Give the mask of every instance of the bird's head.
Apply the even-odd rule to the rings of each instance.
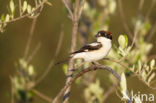
[[[102,30],[98,32],[95,36],[97,39],[100,38],[104,38],[112,40],[112,33],[107,31]]]

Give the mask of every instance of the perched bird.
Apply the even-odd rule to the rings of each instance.
[[[104,58],[109,52],[112,46],[112,33],[102,30],[103,31],[99,31],[95,36],[97,41],[89,44],[84,45],[84,46],[77,51],[74,52],[70,54],[69,58],[68,59],[82,59],[86,62],[92,62],[100,60]],[[56,64],[59,64],[63,62],[67,61],[67,59],[65,60],[58,63]]]

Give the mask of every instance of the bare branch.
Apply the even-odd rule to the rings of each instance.
[[[106,59],[105,57],[105,60],[108,60],[116,63],[120,65],[126,69],[127,69],[133,73],[134,75],[135,76],[143,83],[148,87],[154,90],[156,90],[156,87],[153,87],[151,86],[141,78],[140,79],[140,74],[139,76],[136,72],[132,71],[133,70],[129,68],[128,65],[124,64],[117,60],[108,58]]]
[[[155,24],[154,24],[150,33],[147,39],[147,41],[151,41],[151,40],[153,36],[156,32],[156,21]]]
[[[102,103],[104,103],[107,98],[116,90],[117,85],[115,84],[111,86],[108,91],[107,90],[103,97]]]
[[[70,15],[70,17],[73,21],[73,14],[71,9],[67,1],[66,0],[62,0],[62,1],[67,9]]]
[[[37,18],[34,18],[32,22],[32,23],[29,36],[28,39],[25,50],[24,57],[25,61],[27,58],[30,47],[31,41],[32,41],[32,37],[34,33],[35,26],[36,24]]]
[[[20,17],[22,15],[21,8],[21,0],[19,0],[19,11]]]
[[[41,47],[41,43],[38,43],[38,44],[30,56],[28,57],[27,62],[27,63],[31,62],[34,57],[40,48]]]
[[[144,1],[146,0],[140,0],[139,7],[138,6],[138,10],[140,13],[143,7],[144,3]]]
[[[78,17],[79,13],[78,9],[79,11],[80,0],[76,0],[75,3],[74,9],[74,13],[72,23],[73,23],[72,34],[71,48],[70,51],[71,52],[75,51],[77,39],[78,24],[79,18]],[[68,71],[67,75],[71,75],[74,73],[72,72],[74,61],[72,58],[69,62],[68,69]],[[70,92],[70,85],[65,92],[64,96],[63,103],[68,103],[69,95],[68,95]],[[67,85],[68,83],[68,81],[69,83],[72,78],[67,78],[66,83]]]
[[[31,91],[42,99],[50,103],[51,103],[52,99],[40,92],[34,89],[31,90]]]
[[[83,9],[85,2],[85,0],[82,0],[81,3],[79,11],[78,19],[80,19]]]
[[[125,16],[123,10],[122,1],[121,0],[117,0],[118,2],[119,9],[120,15],[124,28],[127,33],[127,35],[131,38],[129,39],[133,40],[133,34],[132,34],[128,25],[126,21]]]
[[[11,87],[11,103],[14,103],[14,90],[13,83],[13,79],[10,75]]]
[[[111,68],[107,66],[101,65],[93,65],[89,67],[85,69],[84,69],[77,74],[72,78],[70,80],[61,90],[53,100],[51,103],[58,103],[58,101],[59,99],[68,88],[71,87],[72,83],[78,78],[85,74],[86,73],[91,71],[100,70],[101,69],[102,70],[106,70],[112,73],[117,80],[120,81],[120,76]]]
[[[156,2],[156,0],[152,0],[151,6],[150,7],[145,17],[145,20],[149,20],[148,19],[151,13]]]
[[[0,20],[0,24],[3,24],[13,22],[21,19],[27,17],[31,15],[28,13],[27,14],[20,16],[16,18],[10,20],[6,22],[1,22]],[[35,12],[36,11],[42,6],[49,1],[45,0],[43,0],[42,3],[41,3],[31,12]]]
[[[51,60],[48,66],[45,70],[44,73],[40,76],[38,80],[36,80],[36,82],[33,86],[33,87],[40,83],[47,75],[51,69],[54,64],[54,60],[58,55],[59,54],[62,43],[64,35],[64,33],[62,29],[61,32],[59,39],[59,42],[58,42],[56,51],[54,56]]]

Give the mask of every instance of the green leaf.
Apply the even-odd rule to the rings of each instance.
[[[126,78],[124,73],[121,74],[121,79],[120,84],[121,90],[122,92],[126,92],[127,90],[127,85]]]
[[[154,69],[155,64],[155,60],[153,58],[150,63],[150,68],[153,69]]]
[[[28,5],[26,0],[25,2],[24,0],[22,8],[22,12],[25,12],[27,8]]]
[[[141,72],[142,66],[142,64],[140,60],[138,62],[138,71]]]
[[[148,82],[148,85],[150,83],[155,76],[156,74],[154,73],[152,73],[149,78],[147,82]]]
[[[123,95],[122,100],[127,99],[125,100],[129,100],[129,97],[127,93],[127,85],[126,78],[124,73],[122,73],[121,76],[120,86],[122,95]]]
[[[34,73],[34,68],[31,64],[28,68],[28,71],[29,75],[33,75]]]
[[[128,38],[126,34],[124,34],[125,42],[125,47],[129,46],[128,45]]]
[[[5,18],[5,22],[8,22],[10,18],[10,15],[8,13]]]
[[[19,63],[23,68],[27,68],[28,64],[27,63],[24,59],[20,59],[19,62]]]
[[[67,64],[64,64],[62,70],[63,68],[64,73],[67,74],[68,66]]]
[[[141,102],[140,97],[135,97],[135,103],[142,103],[142,100]]]
[[[4,22],[5,21],[5,17],[3,13],[1,16],[1,21]]]
[[[10,0],[10,9],[12,14],[14,14],[15,9],[15,5],[13,1],[14,0]]]
[[[127,35],[120,35],[118,39],[118,42],[120,46],[122,49],[126,48],[128,44],[128,40]]]
[[[28,5],[27,8],[27,12],[30,14],[32,12],[31,7],[31,5]]]

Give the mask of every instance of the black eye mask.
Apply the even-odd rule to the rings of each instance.
[[[112,33],[104,31],[99,31],[97,35],[95,36],[98,37],[105,37],[112,40]]]

